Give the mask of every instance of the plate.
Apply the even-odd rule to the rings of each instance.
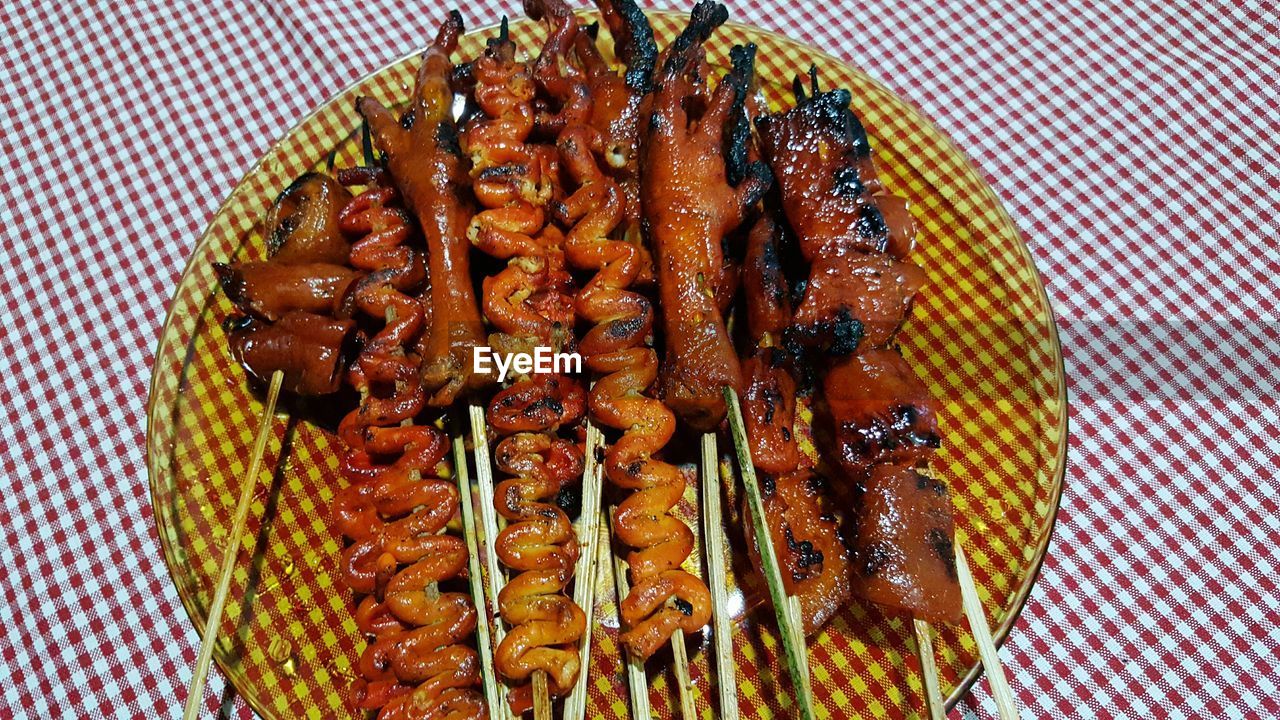
[[[921,231],[914,258],[930,278],[900,339],[904,353],[937,397],[944,444],[933,465],[952,487],[961,538],[998,641],[1007,636],[1039,572],[1059,502],[1065,463],[1067,411],[1063,367],[1054,319],[1034,264],[1011,219],[968,159],[915,108],[840,59],[771,32],[729,22],[708,42],[709,60],[723,70],[733,44],[755,42],[761,87],[774,108],[790,101],[790,78],[816,63],[824,85],[851,88],[854,108],[868,130],[885,185],[910,200]],[[182,602],[196,627],[202,629],[262,403],[229,356],[220,323],[232,308],[217,288],[212,262],[262,257],[261,221],[272,197],[304,171],[358,164],[361,155],[354,99],[368,94],[390,105],[404,102],[417,64],[416,53],[364,77],[307,116],[264,156],[228,197],[193,251],[174,295],[157,350],[148,411],[147,455],[154,513],[166,561]],[[327,524],[329,502],[340,485],[335,441],[323,421],[299,420],[296,411],[275,422],[214,658],[235,688],[263,718],[351,718],[345,699],[362,642],[350,614],[351,596],[335,580],[341,541]],[[820,716],[898,718],[924,713],[911,623],[855,601],[810,642],[813,687]],[[791,716],[793,700],[770,610],[753,607],[735,588],[729,607],[738,619],[734,642],[741,711],[745,717]],[[613,591],[601,585],[593,638],[589,716],[627,717],[627,691],[621,665]],[[938,628],[935,644],[944,693],[951,707],[981,673],[972,639],[964,626]],[[700,709],[712,709],[715,688],[706,638],[693,639],[691,668]],[[670,678],[660,657],[652,663],[651,702],[661,718],[677,714]],[[649,12],[661,47],[686,23],[685,13]],[[510,26],[521,48],[537,48],[544,33],[540,25],[521,19]],[[456,57],[474,57],[492,28],[466,34]]]

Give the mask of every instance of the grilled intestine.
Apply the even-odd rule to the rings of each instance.
[[[358,102],[387,153],[388,168],[363,168],[339,173],[340,180],[365,189],[343,208],[339,227],[353,239],[349,263],[366,273],[351,289],[350,307],[376,329],[347,375],[361,402],[340,422],[338,433],[343,452],[339,469],[350,484],[338,492],[331,509],[334,527],[347,541],[340,567],[342,580],[357,596],[356,625],[371,640],[357,663],[351,700],[358,709],[377,709],[380,720],[407,718],[485,718],[478,653],[469,645],[479,614],[460,582],[467,572],[468,555],[465,540],[451,528],[460,508],[457,485],[441,477],[453,472],[444,461],[450,443],[426,413],[430,401],[467,388],[467,378],[455,376],[444,384],[422,382],[426,359],[453,368],[453,355],[432,344],[428,333],[439,331],[453,339],[455,306],[434,305],[436,295],[470,290],[470,278],[452,271],[429,276],[438,265],[425,259],[449,240],[438,233],[449,228],[457,185],[416,183],[455,183],[439,144],[390,144],[405,139],[387,130],[380,106],[363,100]],[[417,114],[413,128],[445,127],[433,104],[452,97],[441,77],[453,68],[448,59],[460,30],[460,19],[453,14],[424,56],[411,112]],[[425,248],[405,202],[408,189],[416,216],[441,219]],[[405,168],[419,166],[427,168],[426,177],[405,173]]]
[[[483,310],[493,330],[488,342],[497,353],[531,352],[536,345],[561,351],[573,346],[573,286],[564,259],[564,234],[549,221],[547,208],[560,194],[556,146],[532,139],[536,126],[552,127],[556,120],[534,107],[540,94],[556,93],[551,99],[570,112],[574,98],[560,94],[572,88],[544,72],[541,81],[534,79],[536,68],[558,67],[577,22],[569,15],[569,24],[553,32],[534,67],[516,58],[517,49],[504,24],[468,69],[476,111],[461,134],[461,147],[471,161],[471,176],[480,211],[471,219],[467,238],[482,252],[506,264],[483,280]],[[580,444],[564,432],[579,423],[585,411],[586,395],[579,381],[561,373],[519,373],[491,399],[485,416],[498,441],[494,449],[495,466],[500,474],[493,505],[507,523],[495,541],[496,554],[511,575],[499,594],[498,607],[508,630],[494,653],[498,674],[517,686],[508,694],[511,707],[518,714],[532,707],[531,677],[536,671],[545,673],[552,696],[564,696],[580,673],[578,643],[585,630],[585,614],[566,594],[580,551],[569,516],[554,502],[564,489],[581,481],[584,459]]]

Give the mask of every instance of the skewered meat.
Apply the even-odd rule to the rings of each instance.
[[[222,288],[227,297],[243,312],[269,322],[276,322],[285,314],[294,310],[332,316],[338,309],[338,305],[358,273],[347,266],[325,263],[288,264],[274,261],[226,264],[218,263],[214,264]]]
[[[343,419],[338,429],[344,452],[340,468],[351,484],[338,493],[331,508],[335,527],[350,542],[342,556],[342,579],[361,598],[356,611],[357,627],[372,639],[357,664],[359,675],[352,688],[353,704],[360,709],[379,709],[378,720],[427,717],[481,718],[487,713],[477,686],[481,679],[476,651],[465,644],[476,628],[477,612],[466,593],[441,591],[439,584],[464,575],[468,556],[464,539],[444,530],[458,510],[459,494],[454,484],[437,478],[448,444],[442,433],[415,420],[428,401],[419,379],[420,358],[413,352],[425,326],[425,311],[417,292],[426,275],[420,251],[411,245],[412,223],[386,173],[376,168],[340,172],[339,179],[366,188],[339,212],[339,227],[355,239],[350,256],[351,265],[368,272],[352,290],[354,307],[380,328],[364,347],[348,378],[361,396],[360,405]]]
[[[737,47],[732,51],[733,68],[713,94],[704,84],[707,73],[703,43],[728,16],[724,5],[703,0],[692,11],[690,23],[660,60],[645,137],[641,193],[642,206],[656,263],[666,349],[660,387],[661,398],[678,416],[696,430],[708,430],[719,424],[726,412],[722,391],[726,387],[741,391],[741,370],[717,302],[724,263],[722,243],[726,234],[742,223],[746,209],[756,203],[769,184],[768,171],[757,165],[735,187],[730,184],[724,150],[725,128],[741,116],[753,68],[754,46]]]
[[[594,273],[577,296],[577,313],[591,325],[578,347],[597,380],[589,395],[592,420],[622,432],[607,448],[604,460],[606,476],[612,484],[630,492],[621,503],[613,523],[620,541],[632,549],[627,556],[633,587],[619,605],[625,629],[621,641],[635,657],[648,658],[676,632],[695,633],[710,620],[710,594],[702,580],[680,568],[693,549],[693,531],[669,512],[683,495],[687,483],[680,470],[657,457],[675,432],[675,416],[659,401],[645,395],[658,376],[658,355],[646,342],[653,324],[652,302],[633,289],[645,272],[647,257],[639,245],[627,239],[628,200],[622,184],[635,181],[624,149],[636,147],[636,125],[624,116],[612,121],[607,112],[630,113],[640,107],[649,87],[653,53],[652,29],[632,2],[620,0],[606,4],[606,19],[613,18],[618,54],[630,60],[624,83],[609,79],[599,67],[588,70],[594,104],[597,88],[608,88],[598,97],[607,110],[593,104],[590,119],[564,127],[558,142],[564,167],[576,187],[557,210],[557,219],[569,227],[565,250],[572,265]],[[583,61],[589,66],[599,59],[587,52]]]
[[[861,123],[848,109],[851,94],[844,89],[818,92],[814,75],[814,96],[805,99],[802,85],[797,84],[798,104],[785,112],[763,116],[757,121],[762,149],[775,171],[788,221],[796,233],[803,256],[811,267],[789,342],[839,358],[851,354],[864,342],[872,347],[887,344],[908,315],[914,295],[924,281],[921,270],[901,261],[914,245],[914,225],[903,200],[885,194],[875,172],[866,135]]]
[[[847,600],[849,595],[849,558],[820,479],[814,474],[810,459],[800,452],[794,435],[797,387],[786,351],[777,346],[790,321],[789,294],[777,247],[777,226],[768,215],[762,215],[749,234],[742,281],[747,301],[748,332],[751,338],[750,354],[743,361],[745,384],[742,407],[751,455],[761,486],[766,519],[788,594],[798,597],[806,633],[816,632]],[[749,553],[758,570],[762,566],[754,533],[747,532]]]
[[[924,272],[903,260],[914,245],[914,226],[904,200],[888,195],[876,175],[865,130],[849,109],[850,95],[846,90],[818,91],[816,71],[811,71],[812,95],[806,99],[802,82],[796,79],[797,106],[758,120],[762,149],[779,181],[781,202],[809,271],[803,294],[784,342],[794,358],[808,352],[809,369],[819,376],[816,435],[820,448],[839,470],[836,477],[854,497],[861,496],[851,534],[855,592],[869,600],[931,620],[955,620],[961,612],[955,571],[952,508],[944,485],[922,473],[940,442],[936,417],[926,389],[891,343],[909,312],[915,294],[924,281]]]
[[[226,320],[231,353],[252,379],[265,384],[276,370],[284,372],[283,391],[305,395],[334,393],[339,389],[345,363],[354,353],[357,331],[355,323],[339,316],[338,305],[358,274],[345,266],[350,247],[337,222],[343,204],[351,199],[348,191],[329,176],[311,173],[300,176],[276,198],[265,219],[269,261],[214,265],[221,287],[240,313]]]
[[[484,345],[483,326],[471,279],[467,227],[473,215],[466,194],[467,180],[452,113],[453,95],[449,82],[454,67],[450,59],[462,29],[461,15],[453,11],[430,47],[424,52],[410,107],[399,120],[374,98],[359,98],[356,108],[369,124],[377,147],[383,153],[392,178],[421,226],[427,244],[432,315],[430,326],[421,343],[422,379],[432,406],[446,406],[463,394],[491,384],[492,377],[474,372],[473,354],[476,347]]]
[[[306,312],[292,311],[282,316],[278,322],[271,324],[246,316],[231,318],[227,323],[231,354],[255,381],[266,384],[276,370],[284,373],[282,389],[300,395],[321,395],[335,392],[340,388],[345,355],[351,352],[356,327],[354,321],[334,319]]]
[[[572,282],[565,267],[562,232],[547,223],[546,205],[558,194],[558,156],[554,146],[530,141],[539,116],[534,104],[539,87],[561,106],[566,119],[583,97],[558,71],[569,62],[563,55],[578,28],[575,17],[556,6],[546,16],[554,28],[533,70],[518,59],[505,23],[470,69],[478,115],[470,120],[461,137],[462,149],[471,157],[474,192],[483,210],[472,219],[468,236],[480,250],[508,264],[483,282],[484,314],[496,331],[489,340],[495,348],[530,350],[534,344],[560,348],[572,342],[573,315]],[[508,695],[513,711],[520,714],[532,706],[531,678],[535,672],[546,672],[550,694],[562,697],[573,685],[581,669],[577,644],[585,630],[585,614],[566,594],[580,551],[570,519],[553,501],[564,488],[581,479],[584,461],[577,442],[558,436],[559,428],[576,424],[585,410],[585,393],[575,380],[559,374],[521,375],[497,393],[487,408],[488,426],[502,438],[495,448],[495,466],[502,475],[494,500],[495,509],[509,522],[495,540],[496,555],[513,575],[498,594],[499,610],[509,629],[495,651],[495,664],[502,677],[520,684]],[[543,117],[546,127],[557,125],[559,118]]]

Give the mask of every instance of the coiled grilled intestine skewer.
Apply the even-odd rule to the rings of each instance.
[[[351,290],[356,309],[385,323],[366,345],[349,372],[349,381],[360,394],[360,405],[341,421],[338,435],[346,450],[339,468],[351,484],[338,493],[331,508],[334,525],[352,544],[344,551],[340,574],[347,586],[363,596],[355,612],[357,627],[373,638],[357,664],[361,677],[353,684],[353,704],[364,709],[378,708],[380,719],[423,717],[483,717],[486,707],[479,691],[480,664],[476,651],[462,643],[476,630],[477,613],[466,593],[441,592],[437,584],[464,574],[469,556],[463,538],[442,532],[458,511],[459,495],[454,484],[438,478],[438,468],[449,448],[446,438],[437,428],[414,423],[428,400],[418,378],[420,358],[412,351],[424,327],[424,306],[411,293],[426,279],[421,253],[405,244],[412,232],[407,212],[397,205],[398,194],[380,170],[361,169],[339,173],[343,183],[368,186],[344,208],[339,220],[344,231],[361,238],[352,246],[351,264],[370,272]]]
[[[682,497],[687,483],[680,470],[656,457],[675,433],[675,417],[661,402],[644,395],[657,378],[658,355],[645,341],[652,329],[653,307],[647,297],[631,289],[643,268],[643,257],[637,245],[610,237],[623,218],[626,203],[618,184],[600,169],[594,153],[602,151],[598,134],[586,125],[565,128],[559,142],[566,169],[578,187],[557,210],[557,217],[572,225],[565,246],[572,265],[596,272],[577,296],[578,314],[592,325],[578,346],[589,368],[599,375],[590,395],[591,417],[600,424],[622,431],[622,435],[606,449],[605,475],[612,483],[631,492],[619,508],[613,524],[620,540],[632,549],[628,557],[634,588],[620,603],[621,618],[628,628],[620,640],[635,657],[648,658],[678,631],[698,632],[710,618],[710,597],[703,581],[680,567],[694,547],[692,530],[669,512]]]
[[[473,425],[489,548],[515,576],[498,589],[499,573],[490,572],[499,612],[510,629],[500,638],[495,657],[499,672],[510,681],[526,682],[510,692],[510,706],[518,714],[533,706],[539,719],[549,714],[549,696],[566,694],[576,681],[581,667],[576,647],[587,626],[582,610],[565,594],[579,556],[578,542],[567,515],[553,501],[564,487],[582,477],[583,453],[575,442],[559,436],[559,429],[576,424],[585,409],[585,395],[576,380],[555,373],[520,376],[494,396],[484,420],[502,439],[494,449],[495,467],[506,475],[490,502],[509,524],[493,538],[497,523],[489,513],[487,466],[480,450],[488,445],[488,430],[478,422]],[[531,352],[536,344],[559,350],[572,343],[572,285],[564,264],[561,232],[546,223],[545,207],[556,191],[557,158],[554,147],[529,142],[535,123],[535,84],[526,64],[518,61],[504,21],[501,31],[470,68],[476,102],[482,115],[473,118],[460,137],[463,148],[472,158],[473,188],[483,210],[473,218],[467,236],[484,253],[509,262],[503,269],[483,281],[483,312],[494,328],[489,344],[499,353]]]

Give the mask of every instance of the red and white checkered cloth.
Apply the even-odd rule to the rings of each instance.
[[[924,110],[974,158],[1023,230],[1048,286],[1060,322],[1071,396],[1070,463],[1062,509],[1042,575],[1002,654],[1026,717],[1278,718],[1280,530],[1280,292],[1279,216],[1280,18],[1267,0],[1216,3],[1008,2],[731,3],[734,18],[785,33],[850,59]],[[5,421],[0,432],[2,486],[0,717],[175,717],[185,697],[198,642],[165,569],[153,524],[144,461],[144,419],[153,348],[183,262],[214,211],[251,164],[300,116],[357,77],[422,45],[444,7],[387,1],[181,4],[16,1],[0,6],[4,170],[0,250]],[[205,701],[238,717],[251,715],[214,672]],[[487,1],[463,8],[470,24],[493,22],[504,8]],[[994,715],[982,683],[962,712]]]

